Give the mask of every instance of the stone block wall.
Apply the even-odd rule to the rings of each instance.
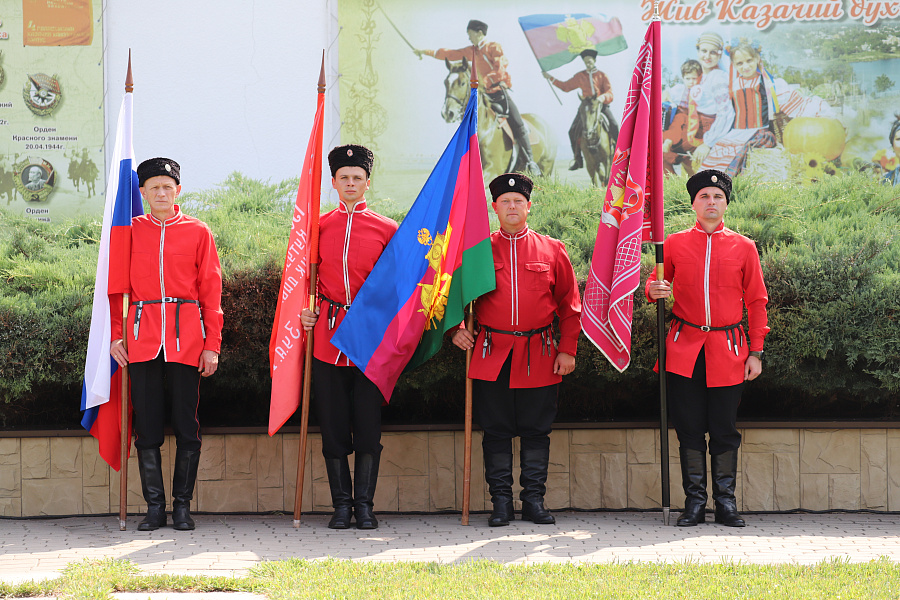
[[[748,511],[819,510],[842,509],[900,510],[900,429],[819,429],[745,428],[739,463],[737,494],[740,509]],[[551,508],[611,509],[660,507],[661,499],[658,429],[559,429],[551,435],[551,457],[546,504]],[[96,440],[88,436],[63,437],[0,437],[0,515],[12,517],[51,515],[105,514],[118,512],[119,476],[98,455]],[[262,434],[205,434],[193,510],[207,512],[293,512],[299,435],[290,433],[273,436]],[[377,512],[433,512],[462,509],[464,439],[462,431],[431,431],[423,432],[386,432],[375,502]],[[302,511],[330,511],[330,498],[318,434],[309,434]],[[470,510],[479,511],[491,507],[484,482],[479,431],[473,434]],[[670,495],[672,508],[683,505],[677,440],[672,430],[669,434]],[[135,513],[145,510],[133,448],[128,471],[128,512]],[[170,488],[175,441],[169,436],[163,447],[164,478]],[[518,446],[514,445],[514,468],[518,480]]]

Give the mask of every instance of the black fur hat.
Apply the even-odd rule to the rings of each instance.
[[[496,201],[498,197],[507,192],[517,192],[525,196],[526,200],[530,200],[530,196],[533,188],[533,183],[531,179],[525,175],[520,173],[506,173],[493,179],[489,185],[493,200]]]
[[[709,169],[697,173],[690,178],[686,183],[686,187],[693,203],[695,197],[698,192],[704,188],[709,187],[718,187],[724,192],[726,199],[726,203],[730,202],[731,191],[732,187],[732,179],[726,174],[718,170]]]
[[[339,168],[346,167],[361,167],[366,171],[367,177],[370,177],[374,161],[374,155],[371,150],[363,146],[350,144],[335,147],[328,153],[328,160],[332,176],[334,177]]]
[[[143,187],[146,181],[152,177],[161,176],[168,176],[174,179],[176,183],[180,185],[180,165],[175,161],[171,159],[160,157],[144,160],[137,168],[137,172],[139,180],[139,186]]]
[[[474,30],[482,32],[484,34],[486,34],[488,29],[488,25],[482,21],[473,19],[468,22],[467,26],[467,30]]]

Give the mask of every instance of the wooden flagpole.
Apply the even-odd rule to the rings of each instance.
[[[303,492],[303,483],[305,474],[307,443],[307,435],[311,386],[311,372],[313,349],[313,329],[307,332],[306,351],[304,363],[304,377],[301,404],[300,436],[298,454],[298,461],[293,520],[293,526],[297,529],[300,525],[301,507]],[[309,299],[311,311],[315,309],[316,301],[317,263],[312,262],[310,266],[310,294]],[[318,228],[317,222],[314,227]]]
[[[127,365],[122,367],[121,388],[121,398],[120,409],[121,413],[120,428],[120,456],[119,523],[120,531],[126,530],[127,505],[127,490],[128,458],[131,441],[129,426],[129,371]],[[127,336],[124,332],[126,326],[130,301],[130,293],[126,291],[123,295],[122,315],[123,335],[123,346],[127,354],[128,346]],[[131,62],[131,52],[129,48],[128,65],[125,86],[125,93],[133,93],[133,82]],[[126,261],[130,262],[130,256],[125,256]]]
[[[311,372],[313,353],[313,338],[314,330],[310,330],[307,335],[304,365],[304,373],[301,408],[300,437],[299,441],[297,475],[294,506],[293,523],[293,528],[299,528],[300,521],[307,450],[309,407],[311,388]],[[315,209],[311,211],[310,252],[310,278],[309,309],[315,311],[316,305],[317,275],[318,265],[319,220],[318,196],[310,202],[315,205]],[[324,49],[317,88],[318,95],[322,96],[325,92]],[[315,190],[314,194],[318,194],[321,190]],[[316,184],[320,187],[321,181]]]
[[[471,476],[472,431],[473,409],[473,380],[467,377],[473,354],[473,348],[466,350],[466,372],[465,397],[465,415],[464,448],[463,491],[461,524],[465,526],[469,524]],[[474,336],[474,301],[469,306],[469,312],[467,320],[467,331]]]
[[[465,422],[464,449],[463,498],[461,525],[468,525],[470,504],[472,435],[473,399],[473,384],[468,375],[474,349],[469,348],[466,352]],[[478,81],[474,50],[473,52],[470,86],[473,90],[478,88]],[[474,301],[469,303],[469,313],[467,323],[467,329],[474,337]]]

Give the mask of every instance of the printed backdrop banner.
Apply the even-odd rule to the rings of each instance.
[[[103,213],[105,183],[103,85],[102,0],[7,0],[0,11],[0,204],[14,213],[49,222],[80,213]]]
[[[465,64],[433,58],[441,49],[474,51],[466,28],[471,19],[487,24],[481,55],[496,68],[494,73],[477,73],[482,82],[479,141],[487,180],[514,165],[513,139],[517,129],[515,105],[541,170],[569,183],[605,188],[613,141],[607,135],[621,119],[631,74],[652,10],[652,2],[568,0],[549,4],[546,0],[425,2],[414,0],[339,0],[337,5],[340,126],[339,141],[370,144],[377,156],[370,195],[409,207],[443,150],[442,143],[457,126],[469,88],[455,83],[468,76]],[[895,3],[828,0],[797,2],[785,0],[665,0],[660,3],[666,170],[673,172],[711,166],[774,180],[806,181],[845,169],[864,170],[879,179],[900,166],[900,141],[895,147],[888,139],[900,96],[900,12]],[[581,100],[592,92],[579,49],[589,45],[598,51],[596,66],[608,79],[613,99],[605,111],[601,103]],[[587,146],[583,169],[571,170],[574,150]],[[549,83],[542,68],[559,83],[571,80],[567,93]],[[503,93],[485,89],[485,81],[502,82]],[[731,67],[739,62],[747,71]]]

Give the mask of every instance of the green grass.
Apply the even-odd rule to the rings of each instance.
[[[679,598],[776,599],[795,600],[809,598],[900,599],[900,565],[884,558],[860,564],[831,559],[812,566],[677,563],[673,564],[561,564],[510,566],[482,560],[458,564],[357,562],[332,559],[314,562],[296,559],[262,563],[243,578],[155,575],[142,577],[132,561],[107,559],[69,564],[61,578],[44,582],[14,585],[0,584],[0,599],[46,595],[79,599],[107,599],[112,592],[252,592],[273,599],[461,599],[505,599],[510,597],[572,600],[583,599]]]

